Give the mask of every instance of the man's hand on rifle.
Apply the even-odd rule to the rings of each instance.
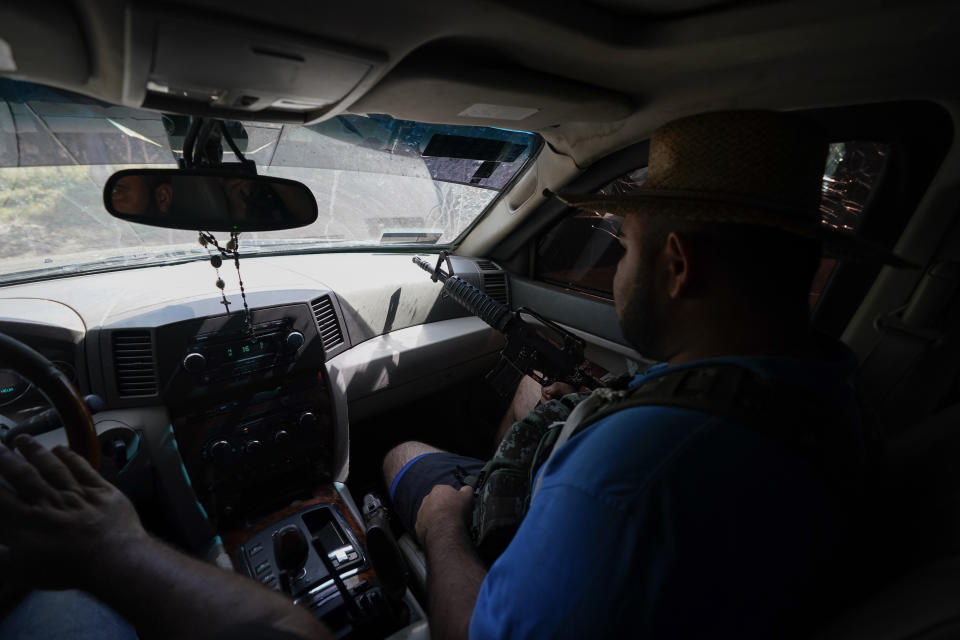
[[[547,402],[551,400],[560,398],[571,393],[575,393],[577,389],[566,383],[557,381],[541,388],[541,402]]]

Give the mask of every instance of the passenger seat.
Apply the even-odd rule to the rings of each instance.
[[[413,583],[411,586],[415,593],[426,594],[426,584],[427,568],[425,556],[423,552],[418,545],[409,534],[405,533],[398,539],[399,548],[410,571],[410,579]]]
[[[828,640],[858,638],[877,640],[936,640],[960,637],[960,403],[941,411],[924,422],[887,441],[883,477],[878,504],[881,510],[869,534],[884,544],[875,545],[868,562],[881,563],[889,578],[884,586],[842,614],[813,636],[811,640]]]

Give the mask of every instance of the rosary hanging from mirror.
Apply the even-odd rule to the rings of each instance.
[[[223,263],[224,258],[233,259],[237,274],[243,304],[244,314],[245,330],[252,338],[254,334],[252,319],[252,314],[247,303],[244,285],[240,271],[239,238],[239,232],[233,230],[230,234],[230,239],[223,248],[210,232],[199,231],[198,243],[209,251],[211,246],[215,248],[218,253],[211,253],[210,262],[215,270],[217,278],[215,283],[221,294],[221,302],[224,306],[225,312],[229,314],[230,303],[225,294],[225,283],[220,274],[219,270]]]

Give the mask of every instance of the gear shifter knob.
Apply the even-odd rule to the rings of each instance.
[[[309,547],[306,537],[299,527],[295,525],[286,525],[273,534],[274,554],[278,568],[283,572],[295,575],[305,566],[308,557]]]

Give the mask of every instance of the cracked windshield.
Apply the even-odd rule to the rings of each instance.
[[[240,246],[242,254],[362,247],[450,244],[484,212],[539,148],[541,138],[533,134],[490,128],[424,124],[381,116],[342,115],[318,124],[306,126],[232,121],[227,126],[241,153],[255,162],[259,174],[299,180],[308,186],[316,197],[320,216],[309,227],[280,231],[243,233]],[[102,188],[112,172],[131,167],[175,168],[189,124],[187,117],[115,106],[59,90],[0,78],[0,282],[204,257],[195,232],[152,227],[115,219],[104,210]],[[223,162],[236,162],[236,157],[225,148]]]

